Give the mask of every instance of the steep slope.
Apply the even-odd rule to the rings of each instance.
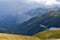
[[[30,18],[30,17],[34,16],[40,15],[38,16],[40,16],[45,12],[48,10],[44,8],[39,8],[32,10],[30,12],[30,10],[27,12],[23,14],[20,15],[16,14],[20,12],[19,11],[18,9],[17,11],[12,13],[13,12],[4,14],[4,11],[1,15],[0,13],[0,32],[3,33],[22,33],[23,32],[24,33],[22,34],[27,33],[26,30],[30,29],[28,28],[30,27],[22,27],[28,25],[27,26],[31,23],[33,24],[36,20],[36,18],[33,18],[31,19]],[[21,26],[21,27],[19,27],[15,26],[19,24],[22,23],[22,25]],[[29,19],[31,20],[25,22],[24,21],[28,20]],[[33,31],[36,29],[33,27],[34,30],[31,30]],[[28,15],[29,16],[31,16],[29,17],[26,16]],[[38,29],[37,26],[36,28]],[[22,22],[24,22],[23,24]],[[22,30],[22,32],[20,31]],[[33,13],[32,14],[32,12],[33,12]],[[25,16],[25,14],[26,14],[26,15]],[[37,16],[37,18],[38,18],[38,17]],[[35,24],[34,23],[34,25],[35,25]],[[30,32],[29,31],[29,33],[30,33]],[[31,33],[32,33],[33,32],[31,32]],[[20,25],[19,25],[19,26],[20,26]],[[24,31],[24,30],[25,30],[25,31]]]
[[[31,19],[19,25],[18,28],[19,28],[18,31],[20,34],[28,35],[32,35],[37,33],[43,31],[52,27],[60,27],[59,23],[60,25],[59,19],[60,21],[60,10],[56,9],[51,9],[49,10],[44,14],[42,16],[38,16],[34,17]]]
[[[34,35],[34,36],[45,40],[46,39],[60,39],[60,30],[45,30],[47,31],[40,32]]]
[[[55,9],[51,11],[49,11],[41,17],[44,17],[42,21],[41,19],[40,25],[41,24],[48,26],[48,28],[51,27],[60,27],[60,21],[59,23],[60,17],[60,10],[55,10]]]
[[[36,16],[40,16],[46,12],[47,12],[48,9],[46,8],[35,8],[37,9],[32,9],[24,13],[25,14],[29,16],[33,16],[32,17]]]
[[[29,13],[29,16],[31,14],[33,16],[37,14],[38,16],[36,16],[30,19],[31,19],[21,24],[17,24],[17,26],[16,26],[16,17],[17,17],[17,15],[13,17],[13,16],[7,16],[4,21],[5,23],[4,24],[6,24],[8,26],[5,27],[0,25],[1,27],[0,27],[0,32],[3,32],[3,33],[24,34],[24,35],[32,35],[39,32],[43,31],[50,28],[50,27],[57,27],[57,26],[59,27],[60,26],[59,23],[60,23],[59,21],[60,18],[59,17],[59,12],[60,10],[58,10],[54,8],[52,9],[52,8],[50,9],[49,10],[48,9],[44,9],[44,8],[37,8],[37,9],[33,10],[33,13],[31,13],[32,11],[29,12],[25,14],[27,14]],[[2,23],[3,26],[2,20],[0,23]],[[12,24],[12,26],[10,24]],[[44,14],[44,13],[46,13]],[[8,19],[6,20],[6,19]],[[10,22],[8,23],[8,22]],[[11,23],[11,22],[13,22]],[[47,10],[48,10],[48,11]],[[54,11],[53,11],[54,10]],[[43,15],[42,15],[43,14]],[[10,21],[9,21],[10,20]],[[6,22],[5,22],[6,21]],[[8,22],[7,22],[8,21]],[[7,23],[6,22],[7,22]],[[10,24],[9,23],[10,23]],[[58,24],[57,23],[58,23]],[[7,24],[8,24],[8,25]]]

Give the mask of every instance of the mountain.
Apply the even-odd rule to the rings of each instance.
[[[35,16],[40,16],[46,12],[47,12],[48,9],[46,8],[35,8],[37,9],[32,9],[24,13],[26,14],[26,15],[34,17]]]
[[[60,10],[53,8],[54,9],[50,9],[46,12],[44,12],[46,13],[41,16],[36,16],[25,22],[21,24],[16,28],[18,28],[18,32],[21,34],[28,35],[33,35],[37,33],[48,29],[52,27],[56,27],[59,28],[60,27],[59,23],[60,25],[59,19],[60,21]]]
[[[41,31],[45,29],[45,28],[39,26],[41,25],[37,23],[37,22],[39,18],[37,17],[35,17],[31,19],[30,20],[23,23],[18,26],[17,29],[18,29],[16,33],[25,35],[32,35],[38,32],[39,31]],[[18,33],[18,32],[19,32],[20,33]]]
[[[4,33],[22,34],[22,35],[33,35],[37,33],[46,30],[52,27],[58,27],[59,29],[60,25],[59,24],[60,24],[59,20],[60,20],[60,10],[58,10],[59,8],[50,8],[50,9],[46,9],[46,10],[39,8],[36,11],[33,12],[33,14],[35,13],[35,15],[37,14],[37,16],[31,15],[34,16],[35,16],[28,20],[28,21],[26,21],[21,24],[18,24],[16,23],[16,18],[17,16],[15,16],[14,17],[10,15],[8,17],[5,18],[6,21],[8,21],[7,24],[5,23],[6,25],[5,26],[2,26],[0,27],[0,32],[4,32]],[[9,24],[9,23],[11,23],[12,25]],[[41,11],[41,10],[44,10],[44,11]],[[40,10],[41,12],[39,12]],[[29,12],[28,13],[30,14]],[[8,22],[10,22],[8,23]],[[3,23],[2,24],[3,25]],[[37,11],[38,10],[38,11]],[[7,19],[7,20],[6,19]],[[1,22],[0,22],[1,23]],[[8,25],[7,25],[8,24]],[[10,26],[9,25],[10,25]]]
[[[59,23],[60,18],[60,10],[56,9],[52,9],[52,10],[47,12],[47,13],[42,16],[43,18],[44,16],[43,21],[42,19],[40,23],[46,26],[48,26],[48,28],[51,27],[55,27],[60,28],[60,24],[59,26],[60,22]]]
[[[17,15],[7,14],[3,14],[3,12],[0,16],[0,33],[4,32],[2,33],[6,32],[4,33],[9,33],[13,31],[14,28],[15,30],[16,24],[17,18],[16,20]]]
[[[0,14],[0,31],[1,33],[23,33],[19,31],[21,29],[23,31],[23,30],[26,30],[26,28],[22,28],[23,26],[22,27],[18,27],[16,25],[20,24],[21,22],[22,24],[26,25],[25,23],[22,23],[23,22],[31,18],[30,17],[28,17],[29,15],[35,16],[35,15],[40,15],[41,16],[40,14],[43,14],[43,12],[41,12],[48,9],[44,9],[44,8],[38,8],[31,11],[30,10],[25,13],[22,14],[23,13],[19,14],[19,10],[15,10],[13,11],[11,10],[11,13],[10,10],[7,11],[7,9],[6,10],[3,10],[4,8],[2,9],[2,7],[1,8],[2,10],[0,10],[1,14]],[[33,22],[34,20],[33,20],[35,18],[31,19],[31,22]],[[5,4],[4,6],[6,7],[7,5]],[[30,23],[28,22],[27,24]],[[33,11],[33,13],[31,13]],[[35,30],[35,27],[34,30]],[[3,12],[3,11],[5,11]],[[15,12],[15,11],[17,11]],[[36,13],[34,14],[34,13]],[[28,16],[27,15],[28,14]],[[9,7],[10,8],[10,7]],[[28,13],[29,13],[29,14]],[[26,14],[26,15],[25,15]]]
[[[55,39],[53,40],[57,39],[55,40],[60,39],[60,30],[45,30],[47,31],[40,32],[34,35],[34,36],[39,38],[43,40],[50,40]]]
[[[37,22],[40,21],[41,14],[42,15],[47,12],[48,9],[45,9],[45,8],[38,8],[34,10],[31,10],[25,13],[26,14],[31,16],[35,16],[35,17],[33,17],[27,21],[21,24],[17,28],[20,34],[31,35],[40,31],[42,31],[46,29],[42,27],[40,27],[40,24]],[[35,15],[36,15],[36,16]],[[38,26],[38,27],[37,27]],[[22,30],[22,31],[21,31]]]

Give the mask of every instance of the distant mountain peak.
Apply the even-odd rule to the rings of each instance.
[[[47,11],[47,15],[52,16],[59,16],[60,14],[60,9],[56,8],[52,8]]]

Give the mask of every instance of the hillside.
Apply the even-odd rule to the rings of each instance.
[[[44,12],[46,13],[41,16],[36,16],[25,22],[19,25],[18,26],[18,31],[20,32],[20,34],[28,35],[32,35],[37,33],[40,32],[41,32],[52,27],[55,27],[60,28],[60,10],[58,9],[50,9],[46,12]],[[21,28],[22,31],[19,31]]]
[[[47,26],[49,27],[47,28],[52,27],[58,27],[59,29],[60,25],[60,21],[59,23],[60,17],[60,10],[53,10],[49,11],[41,17],[44,17],[41,21],[40,23]]]
[[[26,36],[20,35],[10,34],[6,34],[0,33],[0,40],[41,40],[39,38],[30,36]]]
[[[45,30],[47,31],[40,32],[34,35],[36,37],[43,39],[60,39],[60,30]]]

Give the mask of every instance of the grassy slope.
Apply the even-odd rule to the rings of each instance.
[[[1,32],[0,36],[0,40],[40,40],[40,39],[36,37],[26,36],[20,35],[8,34],[2,34]]]
[[[20,35],[10,34],[6,34],[0,33],[0,40],[56,40],[60,40],[60,30],[47,30],[49,31],[44,31],[34,35],[35,36],[28,36]],[[39,39],[39,38],[40,38],[41,39]]]
[[[60,39],[60,30],[47,30],[49,31],[44,31],[34,35],[36,37],[43,39]]]

